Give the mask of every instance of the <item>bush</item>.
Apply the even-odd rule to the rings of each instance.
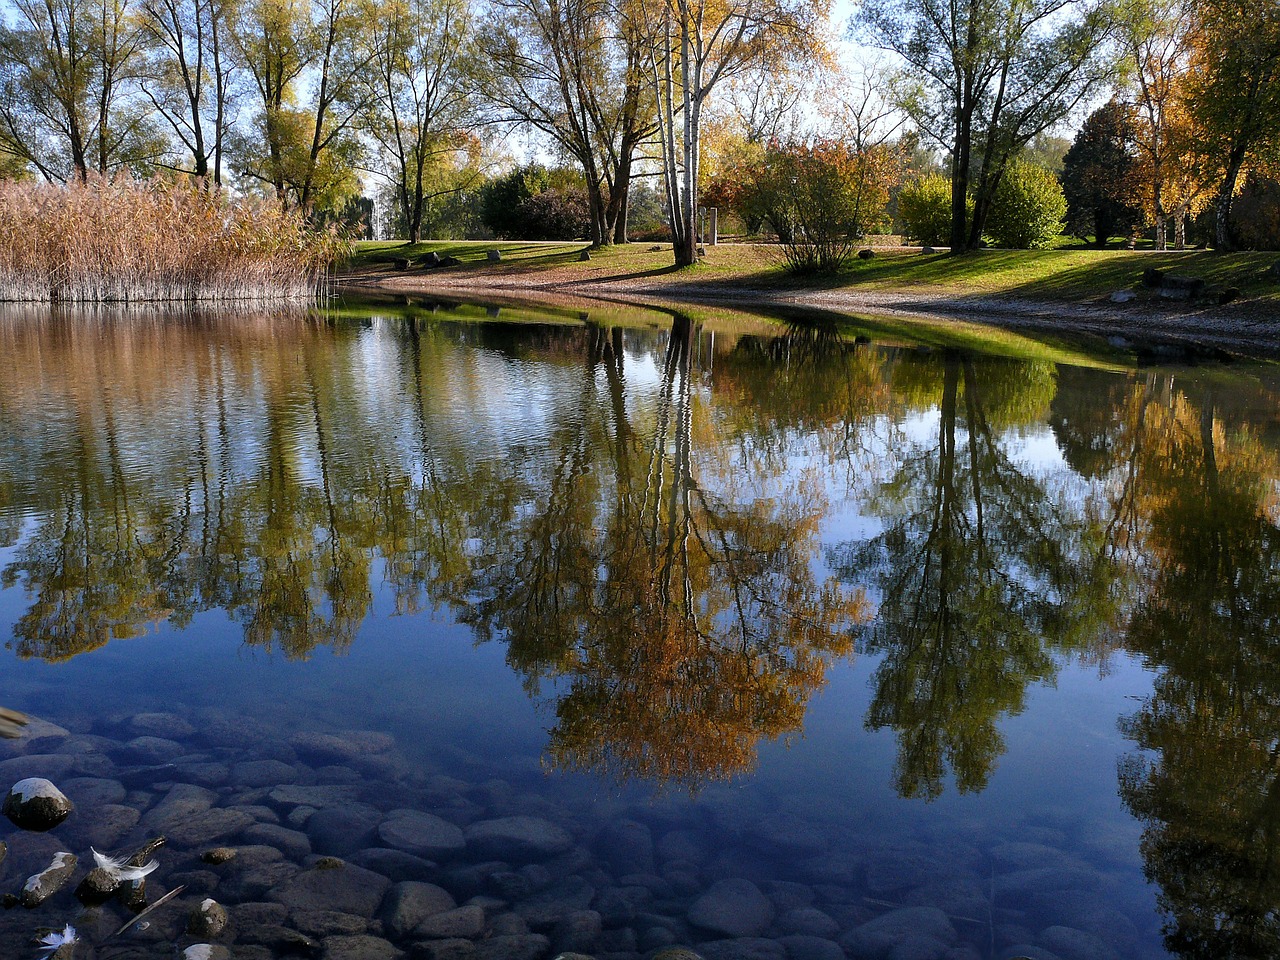
[[[898,215],[903,224],[903,235],[922,245],[932,246],[946,244],[950,240],[952,189],[951,180],[938,174],[930,174],[903,186],[898,197]]]
[[[794,272],[835,271],[845,264],[868,229],[882,220],[891,185],[896,182],[901,168],[898,154],[889,147],[874,147],[860,151],[840,142],[825,140],[809,145],[796,145],[780,150],[772,165],[780,175],[775,182],[791,226],[790,237],[783,237],[783,253],[787,268]]]
[[[481,192],[481,220],[498,238],[529,240],[571,240],[587,235],[590,230],[590,213],[585,188],[581,184],[581,178],[560,170],[550,170],[538,164],[531,164],[514,170],[485,184]]]
[[[1011,248],[1045,248],[1061,234],[1067,207],[1065,196],[1056,176],[1048,170],[1016,159],[1006,169],[996,190],[986,225],[986,233],[996,246]]]

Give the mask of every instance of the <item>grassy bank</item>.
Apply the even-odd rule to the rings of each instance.
[[[396,276],[394,260],[401,257],[411,262],[404,274],[433,282],[544,286],[615,285],[652,293],[696,286],[710,292],[740,293],[746,289],[770,293],[852,290],[893,291],[915,290],[923,294],[965,297],[1008,297],[1046,302],[1085,303],[1107,299],[1114,291],[1137,288],[1143,271],[1152,266],[1171,273],[1203,278],[1208,286],[1237,288],[1242,299],[1280,307],[1280,283],[1267,273],[1280,253],[1146,252],[1075,250],[1017,251],[991,250],[959,258],[907,249],[878,249],[871,260],[856,260],[835,275],[798,277],[784,271],[776,248],[751,244],[725,244],[710,248],[701,264],[680,271],[672,267],[670,245],[635,244],[592,251],[590,261],[578,260],[585,244],[479,241],[406,243],[384,241],[359,244],[347,270],[357,277]],[[431,269],[421,263],[428,252],[462,261],[454,266]],[[488,261],[487,251],[500,250],[502,261]]]
[[[321,276],[345,246],[335,234],[311,230],[302,217],[275,203],[236,198],[179,181],[136,182],[126,177],[92,179],[66,186],[20,182],[0,182],[0,300],[50,302],[119,302],[310,299],[315,295]]]

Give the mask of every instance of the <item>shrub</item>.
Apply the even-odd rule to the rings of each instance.
[[[235,198],[188,180],[137,182],[124,175],[112,178],[91,175],[85,183],[74,181],[67,186],[21,182],[0,182],[0,300],[78,302],[308,299],[313,296],[327,267],[348,247],[336,229],[316,231],[296,212],[285,210],[276,201]]]
[[[951,224],[951,180],[938,174],[931,174],[903,185],[898,197],[898,215],[903,224],[904,235],[920,244],[929,246],[945,244],[949,241]]]
[[[782,237],[785,265],[794,272],[831,271],[841,268],[870,227],[881,220],[889,197],[889,188],[896,180],[900,169],[899,156],[892,148],[881,146],[859,151],[844,143],[823,140],[810,145],[797,145],[782,149],[771,165],[776,170],[775,188],[780,194],[783,207],[792,224],[789,237]]]
[[[559,170],[550,170],[538,164],[529,164],[489,181],[481,191],[481,218],[497,237],[505,239],[540,240],[573,240],[590,232],[590,212],[585,189],[578,178]]]
[[[1057,178],[1051,171],[1016,159],[1007,167],[994,195],[985,231],[996,246],[1012,248],[1044,248],[1061,234],[1067,207],[1066,200]]]

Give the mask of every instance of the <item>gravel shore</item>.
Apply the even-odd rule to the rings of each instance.
[[[1113,346],[1151,353],[1203,357],[1280,356],[1280,312],[1273,303],[1246,301],[1219,306],[1141,301],[1115,305],[1107,300],[1091,302],[1056,302],[1004,296],[961,296],[932,288],[912,288],[893,291],[850,287],[828,290],[778,290],[673,281],[669,274],[630,276],[584,275],[581,270],[566,266],[477,277],[474,273],[421,270],[395,272],[381,267],[343,278],[339,288],[352,293],[433,294],[481,298],[488,296],[625,301],[648,305],[713,304],[753,309],[771,306],[803,307],[898,320],[957,320],[1014,330],[1065,335],[1080,334],[1104,338]]]

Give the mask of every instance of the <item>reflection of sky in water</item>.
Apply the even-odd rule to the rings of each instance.
[[[501,638],[482,643],[444,607],[396,616],[384,561],[374,560],[372,606],[350,648],[338,656],[321,645],[300,661],[244,645],[243,626],[218,609],[198,612],[188,628],[178,631],[161,619],[143,632],[57,664],[8,658],[4,705],[41,713],[112,714],[212,706],[266,719],[286,733],[304,728],[391,730],[410,757],[502,773],[536,771],[569,681],[549,675],[533,695],[507,663],[508,648]],[[1031,677],[1021,711],[997,719],[1003,746],[984,789],[962,794],[950,783],[933,802],[899,799],[894,790],[898,732],[866,727],[880,653],[834,662],[804,710],[803,729],[760,745],[756,769],[724,785],[711,785],[695,800],[669,793],[662,801],[688,810],[739,807],[744,817],[782,815],[820,820],[846,838],[906,838],[941,848],[955,838],[987,843],[1013,835],[1056,836],[1121,884],[1120,908],[1132,912],[1154,954],[1154,892],[1142,881],[1137,828],[1117,793],[1117,759],[1138,751],[1116,725],[1152,694],[1152,674],[1137,656],[1116,650],[1099,666],[1056,652],[1059,669],[1050,682]],[[194,451],[217,448],[216,419],[224,410],[232,425],[228,460],[214,459],[213,471],[244,477],[272,457],[263,410],[281,403],[287,455],[302,485],[318,491],[325,476],[311,391],[322,392],[328,462],[361,471],[367,450],[341,426],[345,416],[385,443],[384,455],[416,483],[423,482],[423,456],[459,455],[469,470],[510,461],[550,477],[559,461],[547,438],[582,416],[604,417],[610,383],[601,368],[584,385],[585,362],[575,347],[536,349],[507,329],[499,346],[483,345],[485,330],[463,327],[437,340],[422,378],[424,424],[399,322],[377,320],[340,344],[339,355],[307,385],[252,367],[279,345],[222,362],[226,393],[221,404],[180,380],[165,387],[158,406],[132,409],[128,389],[113,389],[112,414],[129,445],[120,452],[121,469],[148,484],[184,474]],[[826,506],[818,527],[822,549],[811,559],[819,583],[835,572],[828,549],[881,536],[890,522],[868,506],[899,468],[903,448],[917,455],[939,446],[940,416],[935,402],[922,411],[899,406],[859,424],[855,453],[834,459],[818,432],[791,424],[777,437],[739,436],[726,473],[716,475],[719,451],[696,448],[691,452],[702,490],[783,500],[807,483],[819,483]],[[997,430],[999,449],[1022,474],[1037,481],[1071,513],[1113,480],[1084,481],[1069,467],[1052,430],[1039,422]],[[637,434],[653,427],[655,398],[663,388],[663,337],[648,332],[629,341],[623,365],[624,407]],[[651,786],[625,788],[587,776],[551,773],[543,787],[589,805],[620,796],[646,798]],[[690,400],[698,418],[727,423],[740,413],[714,386],[697,368]],[[55,403],[39,433],[62,450],[45,462],[73,459],[73,410]],[[9,637],[30,603],[20,586],[0,591],[0,629]],[[743,479],[758,443],[776,443],[786,456],[775,474]],[[37,519],[29,515],[17,545],[0,548],[0,567],[15,565]],[[717,375],[750,376],[730,352],[713,356]],[[37,477],[15,476],[18,508],[26,502]],[[513,516],[529,520],[538,504],[532,499],[512,504]],[[493,547],[476,536],[464,542],[472,559]],[[205,411],[203,427],[182,422],[190,409]],[[176,503],[183,491],[148,490]],[[884,599],[868,578],[868,598],[877,605]],[[968,436],[961,424],[955,444],[963,452]],[[108,451],[94,451],[99,468]]]

